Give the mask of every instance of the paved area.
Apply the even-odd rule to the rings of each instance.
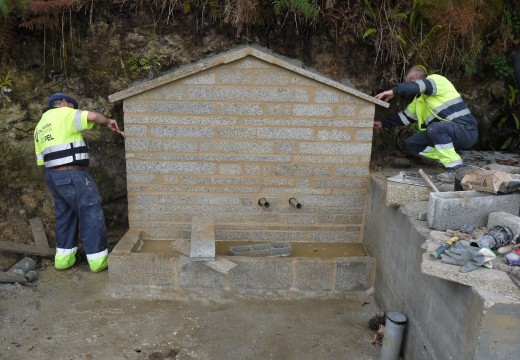
[[[375,334],[368,327],[368,320],[378,310],[371,295],[351,299],[279,301],[255,299],[232,299],[220,302],[212,302],[202,299],[187,302],[165,301],[140,301],[116,299],[107,296],[106,287],[109,273],[91,274],[86,265],[61,272],[54,270],[49,262],[39,270],[40,279],[31,286],[0,284],[0,359],[229,359],[353,359],[360,360],[379,359],[381,348],[370,344]]]

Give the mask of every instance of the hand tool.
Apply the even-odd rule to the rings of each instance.
[[[430,179],[424,172],[422,169],[419,169],[418,171],[421,176],[434,192],[440,192]]]
[[[430,253],[431,256],[438,259],[441,255],[442,254],[460,239],[458,236],[453,236],[453,237],[449,239],[446,243],[440,246],[434,251]]]

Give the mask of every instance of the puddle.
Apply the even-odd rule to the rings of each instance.
[[[291,242],[292,252],[291,257],[321,257],[325,258],[348,257],[367,256],[365,249],[361,243],[330,243],[308,242]],[[141,248],[136,252],[145,253],[159,253],[173,255],[181,255],[178,251],[172,248],[172,241],[168,240],[154,240],[144,239]],[[227,241],[215,241],[216,251],[216,255],[227,256],[229,247],[236,246],[252,245],[263,244],[267,242]]]

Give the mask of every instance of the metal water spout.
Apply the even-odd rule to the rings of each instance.
[[[270,207],[270,203],[264,198],[260,198],[258,201],[258,203],[261,207],[268,208]]]
[[[294,207],[298,209],[302,208],[302,206],[300,202],[295,198],[290,198],[289,201],[290,204]]]

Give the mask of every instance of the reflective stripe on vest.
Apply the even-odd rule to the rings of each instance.
[[[72,163],[76,160],[84,160],[89,159],[89,154],[87,151],[87,146],[84,140],[83,140],[65,144],[51,146],[45,149],[42,153],[46,169],[47,168],[58,166]]]

